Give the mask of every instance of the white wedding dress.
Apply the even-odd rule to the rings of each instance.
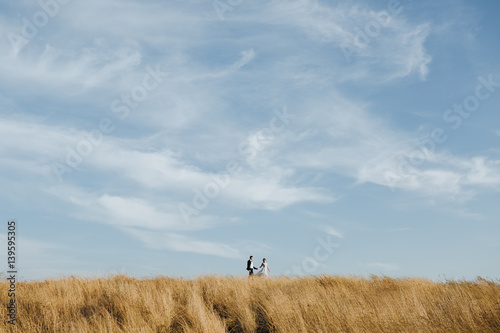
[[[254,274],[261,276],[266,277],[268,277],[269,273],[269,271],[267,263],[263,263],[262,266],[258,272]]]

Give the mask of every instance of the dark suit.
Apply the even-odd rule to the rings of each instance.
[[[249,272],[249,276],[251,276],[255,273],[253,271],[254,269],[252,260],[248,260],[247,263],[247,269]]]

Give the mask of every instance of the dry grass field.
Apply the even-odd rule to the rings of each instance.
[[[17,284],[18,313],[16,326],[6,323],[8,298],[7,292],[0,292],[2,322],[0,328],[2,332],[223,332],[467,332],[500,332],[500,283],[479,278],[474,281],[466,281],[439,283],[417,278],[358,277],[325,276],[297,278],[276,277],[267,279],[259,278],[206,276],[193,280],[174,279],[163,277],[148,279],[137,279],[125,276],[114,276],[100,279],[69,278],[39,282],[25,282]],[[8,282],[1,282],[1,290],[8,290]]]

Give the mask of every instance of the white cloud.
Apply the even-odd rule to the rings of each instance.
[[[296,122],[292,132],[287,137],[291,142],[289,150],[282,154],[282,161],[295,170],[318,170],[346,176],[355,180],[356,184],[372,183],[398,190],[412,191],[443,200],[462,201],[473,198],[476,192],[484,190],[500,190],[500,166],[499,161],[485,156],[465,157],[449,154],[437,144],[433,151],[423,151],[419,145],[420,140],[415,140],[413,133],[396,130],[392,124],[375,117],[368,112],[369,106],[357,105],[338,96],[333,95],[328,97],[319,97],[303,107],[309,111],[308,117]],[[418,163],[411,162],[418,155]]]
[[[103,143],[94,149],[73,172],[64,175],[65,185],[58,185],[49,163],[55,161],[65,162],[66,151],[65,147],[75,147],[80,140],[84,139],[83,132],[75,129],[38,124],[30,121],[6,120],[0,124],[6,139],[0,142],[0,149],[3,153],[2,168],[7,172],[18,172],[21,179],[29,179],[24,174],[33,176],[33,169],[41,177],[26,186],[32,191],[36,189],[52,194],[63,203],[71,217],[121,227],[139,227],[160,230],[191,230],[213,228],[218,224],[210,213],[204,212],[189,224],[185,223],[179,210],[179,204],[184,203],[190,204],[194,194],[191,189],[198,187],[203,191],[205,185],[212,182],[217,173],[205,171],[184,162],[170,151],[157,151],[147,152],[131,148],[141,146],[142,140],[123,140],[108,136],[104,137]],[[327,203],[336,200],[325,188],[306,186],[296,186],[293,181],[293,174],[276,166],[271,172],[264,171],[256,173],[250,169],[232,175],[230,183],[214,201],[219,205],[229,205],[243,209],[256,209],[275,210],[306,201]],[[96,193],[85,189],[86,179],[93,182],[96,177],[105,180],[102,184],[127,184],[120,191],[116,185],[102,186]],[[17,181],[16,188],[20,191],[20,185]],[[225,218],[217,219],[228,223]]]
[[[254,49],[252,48],[248,50],[246,50],[241,52],[241,59],[239,59],[236,63],[231,66],[233,70],[237,70],[239,69],[254,59],[255,55]]]
[[[116,196],[102,195],[97,200],[96,205],[104,211],[106,215],[104,218],[112,224],[120,226],[140,226],[153,229],[175,228],[177,225],[182,223],[177,215],[160,211],[150,203],[140,199],[134,198],[125,198]]]
[[[60,200],[60,204],[64,204],[70,217],[86,221],[93,221],[99,223],[111,225],[118,228],[127,227],[135,227],[154,230],[198,230],[216,227],[215,219],[207,214],[198,218],[194,223],[187,223],[183,220],[178,208],[179,203],[175,198],[165,197],[157,198],[152,194],[147,195],[143,192],[139,191],[138,195],[143,194],[143,197],[136,197],[132,196],[103,194],[88,192],[79,187],[72,185],[63,185],[49,188],[46,192],[52,195]]]
[[[237,200],[236,202],[246,203],[249,208],[255,208],[271,210],[275,210],[283,208],[287,206],[302,202],[332,203],[336,200],[328,191],[323,188],[289,186],[273,177],[273,173],[265,176],[241,175],[236,175],[224,195],[233,200]]]
[[[212,255],[227,258],[238,259],[242,259],[243,255],[236,249],[233,246],[221,243],[195,240],[195,239],[183,235],[161,232],[155,232],[133,228],[124,228],[122,230],[143,242],[148,247],[156,249],[166,249],[178,252],[188,252],[208,255]]]
[[[139,185],[148,188],[189,193],[190,198],[194,195],[192,189],[197,188],[203,191],[206,185],[214,182],[214,177],[225,178],[229,175],[205,171],[181,161],[172,152],[143,152],[132,150],[117,143],[108,145],[104,144],[102,149],[88,162],[92,167],[108,174],[119,175],[125,179],[133,180]],[[220,193],[215,200],[223,200],[241,207],[275,210],[294,204],[307,201],[329,203],[336,200],[326,189],[320,187],[298,186],[293,184],[293,174],[279,166],[255,172],[249,168],[230,175],[228,185],[220,189]]]
[[[371,8],[360,5],[339,4],[335,6],[325,5],[316,0],[301,0],[297,1],[276,1],[270,11],[284,23],[297,26],[305,30],[312,39],[322,43],[331,44],[336,47],[339,53],[344,53],[348,56],[337,59],[341,65],[335,67],[337,81],[362,81],[368,83],[381,83],[405,77],[417,72],[424,81],[429,71],[428,66],[432,58],[425,50],[424,43],[430,32],[430,28],[428,24],[413,25],[406,21],[403,14],[389,14],[389,21],[375,18],[384,10],[388,13],[385,7],[376,12]],[[358,33],[365,30],[369,27],[379,26],[369,36],[363,32],[364,38]],[[350,50],[345,51],[346,47]]]
[[[55,47],[46,43],[40,53],[21,53],[15,58],[4,58],[0,66],[5,76],[9,78],[12,85],[22,85],[25,91],[45,91],[63,98],[72,95],[85,93],[91,88],[106,88],[106,84],[117,81],[124,73],[130,73],[141,64],[141,55],[138,45],[132,42],[115,45],[99,45],[105,43],[95,39],[92,45],[72,49]]]
[[[344,237],[343,234],[332,227],[328,225],[321,225],[323,226],[319,226],[318,228],[326,233],[335,237],[342,238]]]

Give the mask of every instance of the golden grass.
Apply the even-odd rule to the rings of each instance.
[[[0,294],[2,322],[0,326],[1,332],[225,332],[469,332],[500,332],[500,284],[479,278],[474,281],[464,281],[439,283],[424,279],[412,278],[395,279],[373,276],[369,278],[332,276],[293,278],[279,277],[270,279],[208,276],[193,280],[175,279],[164,277],[142,280],[124,276],[115,276],[101,279],[69,278],[39,282],[23,282],[17,284],[18,315],[17,324],[13,326],[7,323],[8,282],[0,282]]]

